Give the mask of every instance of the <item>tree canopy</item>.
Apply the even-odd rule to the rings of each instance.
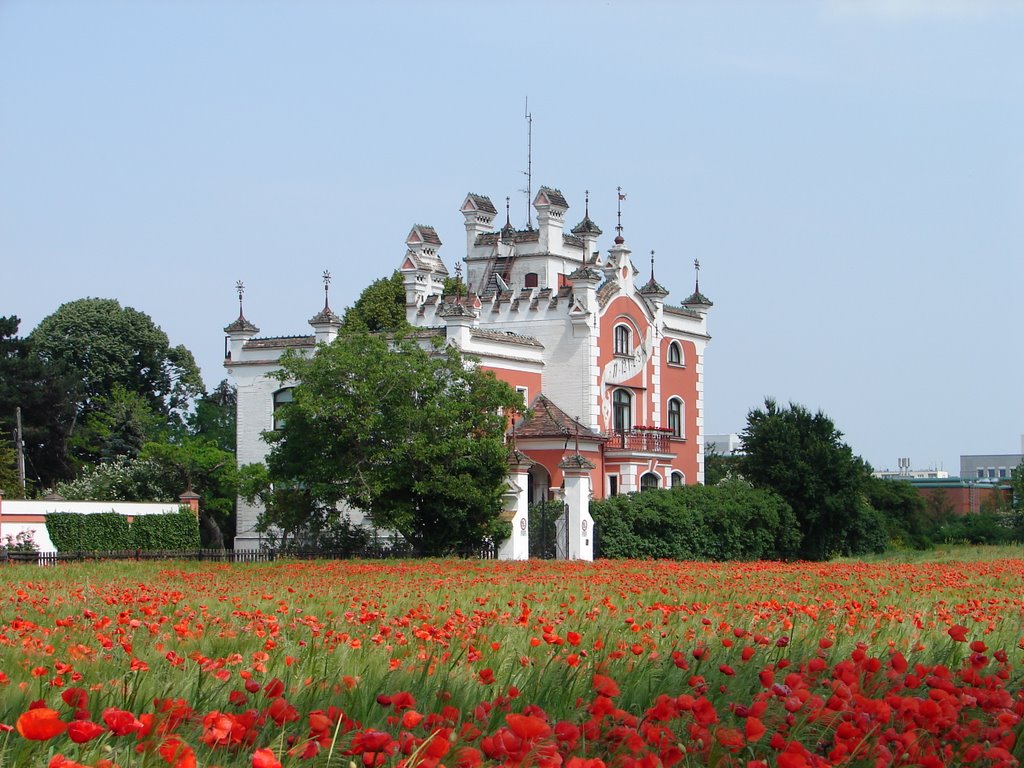
[[[869,475],[868,467],[842,440],[842,434],[823,412],[812,413],[800,405],[791,404],[783,409],[771,398],[765,400],[764,408],[749,411],[746,429],[741,434],[744,452],[742,475],[757,487],[773,490],[789,504],[796,516],[803,536],[799,552],[801,558],[822,560],[837,554],[857,554],[884,549],[887,543],[884,518],[868,505],[865,496]]]
[[[389,278],[378,279],[365,288],[352,306],[346,309],[343,316],[344,332],[348,333],[363,331],[373,333],[398,331],[409,327],[406,318],[406,297],[401,273],[395,270]]]
[[[284,355],[278,377],[282,382],[298,381],[292,402],[281,406],[282,428],[265,435],[272,447],[268,457],[269,478],[282,493],[298,497],[298,503],[269,504],[268,512],[334,507],[340,501],[366,512],[378,527],[396,530],[420,553],[436,555],[472,548],[500,531],[501,497],[507,473],[507,449],[503,441],[508,411],[523,409],[522,396],[491,374],[469,364],[453,346],[427,351],[410,338],[391,339],[356,331],[318,349],[310,359],[294,354]]]
[[[75,405],[78,395],[76,379],[62,363],[47,363],[34,354],[30,340],[17,336],[21,321],[16,316],[0,317],[0,429],[5,437],[14,434],[17,408],[21,407],[24,446],[26,461],[26,474],[35,488],[44,488],[59,480],[70,478],[73,471],[67,448],[67,441],[74,428],[77,416]],[[4,488],[10,495],[15,488]]]
[[[190,351],[181,345],[171,347],[166,334],[145,314],[111,299],[85,298],[64,304],[40,323],[29,336],[35,354],[45,362],[61,364],[67,369],[75,372],[80,384],[77,406],[80,414],[98,409],[101,399],[112,397],[118,386],[143,398],[155,413],[165,417],[183,418],[192,400],[205,392],[198,368]]]

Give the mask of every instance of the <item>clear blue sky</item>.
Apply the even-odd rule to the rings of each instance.
[[[591,190],[591,214],[612,243],[616,186],[623,186],[625,236],[646,281],[650,249],[657,251],[657,276],[678,302],[693,290],[693,258],[702,261],[701,288],[715,303],[705,364],[706,432],[738,431],[766,395],[828,412],[855,451],[878,468],[894,467],[901,456],[956,473],[960,453],[1018,452],[1023,431],[1020,295],[1024,274],[1024,4],[943,0],[832,2],[376,2],[177,0],[137,2],[3,0],[0,4],[0,314],[20,315],[24,334],[65,301],[88,296],[115,298],[151,315],[172,339],[192,349],[210,387],[224,377],[222,327],[237,316],[234,281],[246,281],[245,314],[268,336],[310,332],[306,322],[322,305],[321,271],[332,271],[331,305],[340,313],[366,284],[398,267],[412,223],[435,225],[449,266],[463,255],[464,233],[458,207],[467,191],[512,199],[515,224],[525,223],[526,95],[533,113],[533,182],[560,188],[570,203],[570,224],[582,219],[584,190]]]

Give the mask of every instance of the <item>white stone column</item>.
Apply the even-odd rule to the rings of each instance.
[[[565,529],[561,535],[567,543],[566,559],[593,561],[594,522],[589,512],[589,502],[591,494],[591,482],[590,473],[595,465],[578,453],[564,459],[559,465],[564,475]]]
[[[498,560],[525,560],[529,558],[529,518],[528,505],[529,467],[534,462],[517,450],[510,456],[509,467],[508,489],[504,495],[506,506],[503,518],[510,521],[512,528],[510,537],[500,544],[498,550]]]

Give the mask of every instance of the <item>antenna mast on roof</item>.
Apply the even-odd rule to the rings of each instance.
[[[528,97],[527,95],[524,110],[524,115],[528,124],[528,160],[527,169],[524,173],[527,178],[527,188],[524,190],[526,194],[527,214],[527,229],[532,230],[532,215],[531,211],[532,195],[532,113],[530,113],[528,106]]]

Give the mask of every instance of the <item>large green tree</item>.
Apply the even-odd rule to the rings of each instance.
[[[167,336],[148,315],[110,299],[88,298],[66,303],[42,321],[29,336],[35,354],[45,361],[60,364],[77,375],[80,385],[80,395],[76,404],[80,414],[100,410],[102,401],[111,398],[118,386],[143,398],[154,412],[165,418],[183,420],[193,400],[205,393],[199,370],[190,351],[182,345],[171,346]]]
[[[503,530],[499,518],[507,467],[503,410],[523,408],[522,396],[490,374],[471,364],[453,347],[426,350],[409,338],[387,338],[357,331],[317,350],[314,356],[285,355],[278,376],[282,382],[297,381],[293,402],[282,407],[283,427],[265,436],[272,445],[267,462],[274,487],[300,498],[283,508],[332,508],[341,501],[366,512],[377,526],[396,530],[420,553],[438,555],[472,548]]]
[[[353,305],[345,310],[343,320],[345,333],[367,331],[372,333],[397,331],[407,328],[405,290],[401,273],[396,270],[389,278],[378,279],[365,288]]]
[[[857,554],[884,549],[886,544],[884,518],[867,504],[866,495],[869,472],[867,466],[842,440],[842,434],[823,412],[812,413],[796,403],[782,408],[771,398],[765,400],[764,408],[749,411],[746,428],[741,435],[744,455],[741,470],[744,477],[755,485],[776,492],[790,505],[798,520],[802,537],[800,556],[807,559],[822,560],[839,554]]]
[[[30,340],[18,336],[20,321],[16,316],[0,317],[0,430],[13,446],[17,408],[21,409],[22,431],[29,493],[50,486],[57,481],[71,477],[73,471],[67,448],[68,439],[76,424],[77,412],[74,404],[78,397],[77,380],[60,362],[44,362],[33,351]],[[6,488],[9,494],[15,489]]]

